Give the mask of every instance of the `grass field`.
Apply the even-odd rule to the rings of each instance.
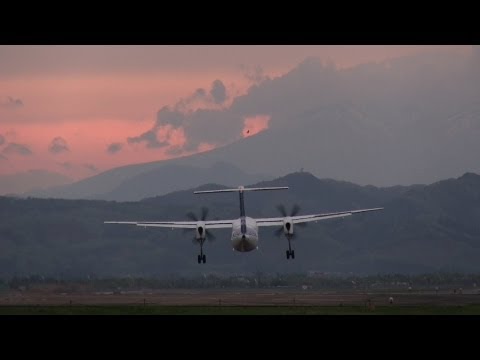
[[[369,309],[363,306],[163,306],[149,305],[145,306],[117,305],[104,305],[96,306],[92,305],[58,306],[0,306],[0,315],[480,315],[480,305],[453,306],[378,306],[374,309]]]

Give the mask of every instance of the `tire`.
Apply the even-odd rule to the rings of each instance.
[[[290,257],[290,251],[288,250],[287,249],[286,254],[287,259],[291,258]]]
[[[293,249],[291,252],[291,256],[293,260],[295,258],[295,254]]]
[[[198,262],[200,265],[201,261],[201,257],[199,254],[197,258],[198,258]]]
[[[206,263],[206,256],[204,253],[203,258],[203,263]]]

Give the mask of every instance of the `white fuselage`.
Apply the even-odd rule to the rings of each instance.
[[[231,238],[233,249],[240,252],[248,252],[257,249],[258,243],[258,227],[254,218],[244,216],[240,218],[233,222],[232,230],[232,234]]]

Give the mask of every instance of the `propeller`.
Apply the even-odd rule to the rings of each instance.
[[[186,214],[186,216],[189,220],[197,222],[201,221],[204,222],[207,220],[208,212],[209,214],[209,209],[206,207],[202,207],[201,210],[200,217],[198,217],[195,213],[191,211]],[[213,241],[217,238],[207,229],[205,229],[205,238],[209,241]],[[191,240],[194,244],[198,243],[200,240],[196,238],[196,236]],[[193,229],[184,229],[184,233],[190,232]]]
[[[276,208],[280,213],[283,217],[292,217],[297,216],[301,209],[298,204],[294,204],[289,213],[283,204],[280,204],[276,206]],[[284,232],[284,227],[282,226],[274,231],[274,235],[278,237],[280,237]],[[296,223],[295,226],[297,226],[302,227],[302,228],[307,226],[307,223]],[[296,233],[294,232],[291,237],[293,240],[296,236]]]
[[[277,210],[285,217],[290,216],[292,217],[297,215],[298,214],[300,210],[300,206],[298,204],[294,204],[290,212],[290,214],[288,214],[284,205],[282,204],[280,204],[276,206]]]
[[[186,214],[187,218],[193,221],[206,221],[207,215],[208,217],[209,210],[207,207],[203,207],[202,206],[200,219],[197,217],[195,213],[191,212],[191,211]]]

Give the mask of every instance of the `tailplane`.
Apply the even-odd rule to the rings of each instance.
[[[196,191],[194,191],[194,194],[214,193],[231,192],[235,192],[254,191],[260,191],[277,190],[290,189],[287,187],[267,187],[249,188],[245,188],[244,186],[240,186],[237,188],[228,189],[216,190]]]

